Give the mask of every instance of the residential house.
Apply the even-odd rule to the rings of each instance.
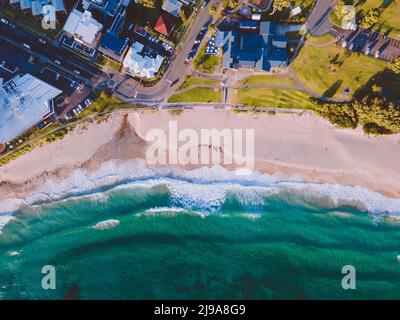
[[[157,53],[149,47],[145,47],[142,43],[135,42],[129,50],[123,62],[123,66],[129,74],[138,77],[145,78],[149,79],[155,77],[159,71],[162,64],[165,58]]]
[[[167,12],[176,17],[179,17],[182,6],[182,2],[181,2],[177,0],[164,0],[162,7],[163,10]]]
[[[174,27],[174,24],[166,17],[161,14],[157,20],[155,26],[154,25],[154,30],[166,36],[169,36],[172,31]]]

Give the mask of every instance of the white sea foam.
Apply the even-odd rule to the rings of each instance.
[[[282,180],[275,176],[262,174],[257,172],[246,176],[238,176],[233,172],[219,166],[207,167],[191,170],[167,167],[156,169],[147,166],[144,160],[135,160],[127,162],[109,161],[105,163],[96,171],[89,174],[81,169],[75,170],[68,179],[56,183],[50,179],[35,192],[24,199],[10,199],[0,202],[0,211],[7,214],[0,217],[0,230],[10,218],[9,213],[23,206],[29,206],[39,202],[45,202],[54,201],[66,198],[85,196],[98,200],[104,192],[100,192],[100,187],[111,186],[113,190],[136,187],[145,188],[163,185],[167,187],[170,192],[173,206],[193,210],[210,212],[218,210],[227,198],[232,196],[245,207],[266,206],[266,199],[271,196],[280,198],[281,200],[300,205],[322,207],[355,206],[360,209],[376,214],[387,214],[395,218],[400,217],[400,199],[394,199],[358,186],[350,186],[314,183],[306,183],[298,179],[288,179]]]
[[[9,256],[19,256],[20,254],[20,252],[18,251],[11,251],[7,253]]]
[[[2,232],[2,230],[5,225],[14,218],[13,217],[11,214],[0,214],[0,235]]]
[[[99,222],[93,226],[91,227],[94,229],[101,230],[105,230],[114,228],[120,224],[120,221],[115,219],[108,219],[110,220],[106,220]]]

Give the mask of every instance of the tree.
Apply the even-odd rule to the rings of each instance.
[[[239,0],[224,0],[223,4],[224,6],[224,7],[233,9],[234,8],[238,6],[239,2]]]
[[[314,110],[319,114],[324,117],[328,119],[331,123],[339,127],[346,128],[356,128],[358,124],[358,120],[356,111],[351,104],[345,103],[338,104],[334,103],[328,103],[330,104],[319,105],[315,106]]]
[[[373,123],[377,126],[385,129],[386,133],[390,132],[392,133],[400,131],[400,106],[388,101],[382,97],[374,97],[372,98],[367,98],[360,102],[353,103],[354,108],[356,111],[360,122],[365,124],[369,124]],[[381,130],[383,135],[384,131],[385,130]]]
[[[274,0],[273,5],[273,10],[271,14],[272,15],[277,11],[281,11],[286,8],[289,8],[290,6],[290,0]]]
[[[149,8],[156,8],[158,4],[159,1],[157,0],[141,0],[141,3],[144,7]]]
[[[380,95],[382,93],[383,87],[381,85],[377,84],[373,84],[371,88],[373,93],[376,94]]]
[[[379,9],[375,8],[368,10],[361,22],[361,27],[366,28],[370,28],[376,24],[379,20],[380,13]]]
[[[393,133],[389,130],[376,124],[377,123],[367,123],[363,125],[363,132],[369,135],[378,135],[389,134]]]
[[[346,16],[348,14],[348,10],[346,10],[345,3],[343,0],[339,0],[341,1],[338,1],[335,7],[333,12],[334,14],[339,20]]]
[[[388,65],[388,68],[395,73],[400,75],[400,57],[397,57],[393,62]]]
[[[217,12],[217,7],[214,5],[213,5],[209,7],[208,11],[211,16],[214,16]]]

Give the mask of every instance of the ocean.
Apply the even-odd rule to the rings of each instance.
[[[400,202],[359,187],[307,183],[255,176],[239,178],[211,171],[207,178],[202,168],[197,173],[150,175],[122,180],[93,188],[71,189],[50,199],[45,198],[13,213],[11,220],[4,224],[0,234],[0,299],[297,299],[398,299],[400,295],[400,227],[397,217],[400,213]],[[49,265],[54,267],[56,288],[51,291],[42,288],[42,268]],[[354,267],[356,288],[345,290],[342,286],[342,268],[349,265]]]

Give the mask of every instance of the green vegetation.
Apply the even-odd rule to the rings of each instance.
[[[154,26],[161,12],[162,1],[160,0],[146,0],[146,4],[138,4],[132,1],[128,7],[126,11],[126,21],[131,23],[137,25],[144,27],[149,25],[150,27]],[[151,7],[142,8],[146,5],[151,5]]]
[[[96,59],[96,63],[102,67],[107,66],[117,71],[120,71],[121,67],[121,63],[119,63],[105,56],[100,54]]]
[[[200,51],[195,59],[193,63],[195,68],[201,72],[206,73],[214,73],[215,69],[220,65],[220,59],[221,59],[219,55],[213,55],[205,54],[206,44],[205,44],[201,47]]]
[[[74,121],[85,118],[92,115],[97,114],[103,114],[114,110],[130,108],[141,107],[138,105],[134,105],[127,103],[125,103],[114,97],[111,97],[108,93],[102,92],[98,98],[88,107],[84,109],[81,113],[74,117],[71,121]]]
[[[362,19],[361,24],[360,22],[361,27],[366,28],[370,28],[374,26],[374,25],[378,23],[380,15],[380,10],[376,8],[375,8],[368,10],[368,11]]]
[[[248,88],[246,89],[239,89],[238,94],[232,97],[236,104],[243,104],[244,106],[253,107],[280,108],[307,109],[312,109],[314,105],[309,94],[303,91],[295,89],[286,89],[264,88]]]
[[[319,105],[318,104],[314,106],[314,111],[325,118],[330,122],[335,125],[342,128],[350,128],[354,129],[357,127],[358,123],[357,113],[351,104],[344,103],[338,104],[340,103],[331,103],[327,104]]]
[[[182,90],[187,88],[191,86],[198,85],[219,85],[220,83],[220,81],[212,79],[202,78],[186,76],[185,80],[182,84],[178,89],[178,90]]]
[[[159,1],[155,0],[141,0],[140,4],[141,3],[145,8],[156,8],[159,3]]]
[[[291,0],[293,1],[283,0],[278,0],[280,1],[275,1],[268,14],[268,19],[271,19],[279,23],[288,23],[286,22],[292,23],[301,24],[305,23],[309,15],[312,11],[317,1],[315,0]],[[294,16],[291,15],[291,7],[296,9],[299,5],[301,9],[301,12]],[[290,7],[290,1],[292,6]]]
[[[400,75],[400,57],[397,57],[393,62],[388,65],[388,68],[394,72],[395,73]]]
[[[327,104],[316,106],[315,111],[329,120],[331,123],[344,128],[356,128],[359,123],[362,125],[365,133],[374,135],[398,133],[400,130],[400,106],[393,103],[384,98],[375,96],[361,101],[356,101],[352,103],[334,104]]]
[[[306,44],[317,45],[322,45],[327,43],[333,40],[335,40],[335,37],[329,34],[328,34],[317,37],[311,37],[308,39],[307,40]]]
[[[350,5],[352,4],[352,0],[342,0],[338,1],[335,7],[330,16],[333,23],[340,25],[342,20],[343,19],[350,14],[351,14],[351,12],[346,6],[346,5]]]
[[[343,89],[347,87],[352,91],[349,97],[366,84],[372,76],[384,70],[386,65],[383,61],[362,54],[352,53],[333,44],[325,47],[304,46],[299,55],[294,61],[292,65],[292,70],[305,85],[317,93],[329,97],[337,98],[342,96]]]
[[[241,87],[242,86],[263,85],[271,84],[269,85],[296,85],[296,83],[293,79],[288,76],[282,75],[257,75],[255,76],[251,76],[240,82]]]
[[[272,15],[276,12],[283,11],[285,9],[290,8],[290,0],[274,0],[273,3],[273,9],[271,15]]]
[[[214,16],[217,12],[217,7],[215,5],[211,5],[208,9],[209,14],[212,16]]]
[[[399,17],[400,7],[400,1],[396,0],[387,1],[387,3],[382,0],[342,0],[337,3],[336,9],[331,14],[331,21],[339,25],[344,14],[341,9],[345,5],[354,5],[356,9],[356,20],[362,27],[371,28],[382,33],[386,33],[395,38],[400,39],[400,21]]]
[[[232,9],[237,7],[239,3],[239,1],[237,0],[224,0],[223,5],[226,8]]]
[[[217,103],[221,102],[221,94],[220,90],[216,91],[214,89],[210,88],[194,88],[187,91],[171,96],[168,100],[168,102],[172,103],[183,102],[217,102]]]

